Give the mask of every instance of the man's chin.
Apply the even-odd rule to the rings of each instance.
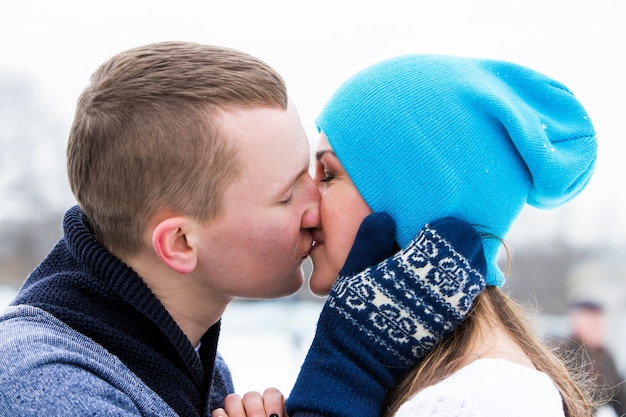
[[[288,296],[292,295],[296,293],[303,287],[304,283],[304,274],[302,268],[299,268],[299,270],[290,275],[285,281],[285,285],[282,286],[279,291],[267,298],[279,298]]]

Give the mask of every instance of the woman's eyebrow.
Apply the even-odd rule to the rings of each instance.
[[[324,154],[329,153],[336,157],[336,154],[331,150],[321,150],[316,153],[316,160],[320,162]]]

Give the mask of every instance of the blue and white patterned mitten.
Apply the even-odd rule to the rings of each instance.
[[[350,255],[336,282],[321,312],[315,336],[294,387],[287,400],[287,410],[290,416],[378,417],[388,390],[394,387],[412,368],[462,321],[476,297],[485,286],[486,263],[481,238],[474,228],[466,222],[453,218],[446,218],[427,224],[404,249],[374,266],[357,273],[355,267],[368,259],[363,253],[357,254],[354,247],[364,247],[359,234]],[[376,216],[365,219],[363,227],[370,227],[369,236],[387,236],[385,222]],[[376,224],[381,227],[380,233],[376,233]],[[381,248],[377,247],[374,252],[380,254]]]

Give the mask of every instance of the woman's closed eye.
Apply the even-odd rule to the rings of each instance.
[[[320,182],[326,183],[329,182],[335,178],[335,174],[331,172],[325,171],[324,170],[323,176],[320,180]]]

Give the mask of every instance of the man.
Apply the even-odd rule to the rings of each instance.
[[[301,123],[280,76],[264,62],[237,50],[183,42],[167,42],[130,49],[113,57],[96,71],[79,100],[67,147],[68,180],[79,205],[70,209],[64,217],[64,236],[28,278],[7,312],[0,319],[0,410],[2,415],[85,415],[204,416],[223,404],[224,397],[233,390],[230,374],[217,350],[221,314],[235,297],[274,298],[294,293],[303,283],[302,263],[313,245],[310,229],[319,226],[319,193],[308,172],[309,146]],[[355,273],[393,253],[387,250],[383,257],[366,262]]]

